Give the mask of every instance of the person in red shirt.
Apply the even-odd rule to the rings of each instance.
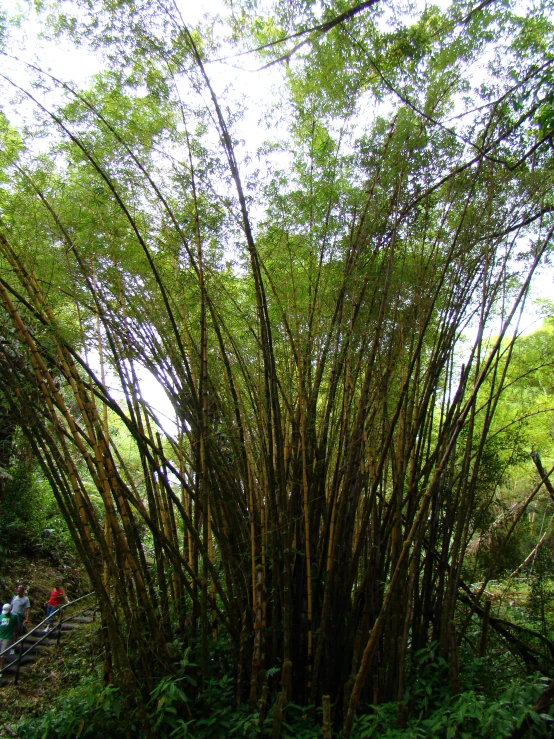
[[[54,614],[60,607],[63,599],[67,605],[69,602],[60,581],[56,581],[53,589],[51,592],[49,600],[45,604],[47,617],[48,617],[46,630],[49,631],[54,627],[51,622]]]

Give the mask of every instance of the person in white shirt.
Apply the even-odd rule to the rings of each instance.
[[[25,588],[20,584],[17,588],[17,593],[13,597],[11,601],[12,613],[17,615],[19,624],[19,632],[22,633],[23,625],[28,623],[30,604],[30,600],[25,594]]]

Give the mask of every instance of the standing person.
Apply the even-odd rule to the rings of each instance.
[[[18,623],[17,615],[10,613],[11,607],[9,603],[3,605],[2,610],[2,614],[0,617],[0,653],[8,650],[12,643],[15,635],[17,635]],[[0,673],[2,672],[4,665],[4,658],[3,654],[0,658]]]
[[[24,628],[24,624],[28,623],[30,604],[30,599],[26,596],[24,586],[19,585],[16,592],[11,601],[11,605],[12,613],[18,617],[18,632],[22,635]]]
[[[61,607],[61,601],[64,600],[66,604],[69,602],[60,581],[56,581],[53,589],[51,592],[50,597],[47,603],[45,603],[46,609],[46,613],[48,618],[47,625],[47,631],[51,630],[53,626],[51,622],[53,614]]]

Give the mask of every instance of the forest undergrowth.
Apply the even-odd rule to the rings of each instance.
[[[506,647],[505,641],[493,632],[488,641],[486,657],[475,656],[475,646],[482,637],[482,627],[475,619],[459,652],[459,692],[453,694],[451,667],[440,655],[437,642],[413,655],[406,691],[402,701],[362,706],[352,734],[355,739],[386,737],[392,739],[508,738],[531,711],[532,722],[526,737],[550,737],[554,729],[554,711],[532,712],[536,702],[550,681],[544,674],[522,669],[521,663]],[[59,648],[41,655],[34,664],[22,672],[19,685],[4,687],[0,692],[0,737],[18,736],[22,739],[74,739],[78,737],[143,737],[139,710],[129,710],[128,702],[116,687],[105,682],[103,672],[104,650],[99,621],[67,634]],[[232,669],[231,646],[224,637],[210,642],[209,678],[203,682],[199,666],[191,660],[200,647],[188,638],[188,647],[178,641],[169,645],[174,659],[175,677],[162,679],[153,690],[147,708],[149,721],[158,739],[224,739],[229,736],[250,739],[274,736],[275,707],[266,710],[261,700],[253,712],[246,704],[237,707]],[[545,577],[539,585],[527,576],[517,582],[497,581],[490,583],[486,595],[492,599],[497,617],[540,629],[549,636],[554,629],[554,581]],[[282,739],[328,739],[341,736],[325,720],[322,707],[289,703],[282,715],[281,732]],[[3,586],[7,580],[30,581],[35,601],[41,588],[36,586],[59,573],[49,561],[16,558],[8,576],[0,575]],[[268,690],[276,688],[276,671],[267,670],[266,679]],[[39,607],[33,609],[34,621],[41,616]]]
[[[437,656],[436,645],[415,656],[418,676],[409,686],[403,701],[363,706],[352,733],[356,739],[384,737],[409,739],[454,737],[502,739],[509,737],[533,707],[549,680],[538,674],[522,675],[512,660],[505,658],[501,648],[494,657],[483,659],[461,652],[460,692],[454,696],[450,688],[449,665]],[[53,665],[50,656],[42,657],[22,680],[20,688],[5,689],[0,716],[15,735],[24,739],[67,739],[102,736],[139,738],[144,736],[138,711],[131,714],[117,687],[103,684],[97,632],[90,630],[88,634],[66,642]],[[252,713],[246,704],[237,708],[233,689],[234,676],[225,672],[224,661],[216,658],[224,649],[218,645],[211,663],[209,680],[201,687],[198,666],[188,661],[188,653],[176,663],[176,677],[163,679],[153,691],[147,708],[150,721],[158,738],[223,739],[229,736],[251,738],[273,736],[274,708],[265,713],[261,705]],[[340,737],[340,733],[326,727],[321,709],[289,703],[282,717],[281,732],[282,739],[312,739]],[[532,715],[532,726],[527,734],[528,738],[552,736],[554,717],[550,712]]]

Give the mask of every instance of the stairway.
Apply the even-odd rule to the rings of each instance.
[[[52,631],[48,632],[44,629],[38,629],[28,636],[23,643],[15,647],[15,652],[14,656],[5,655],[5,665],[0,680],[0,687],[10,684],[13,684],[17,669],[17,659],[19,651],[27,652],[21,659],[20,668],[20,674],[24,671],[25,667],[34,663],[37,657],[57,644],[59,623],[56,623]],[[65,633],[73,631],[85,623],[90,623],[94,621],[94,612],[86,611],[78,615],[67,617],[61,625],[61,640]]]

